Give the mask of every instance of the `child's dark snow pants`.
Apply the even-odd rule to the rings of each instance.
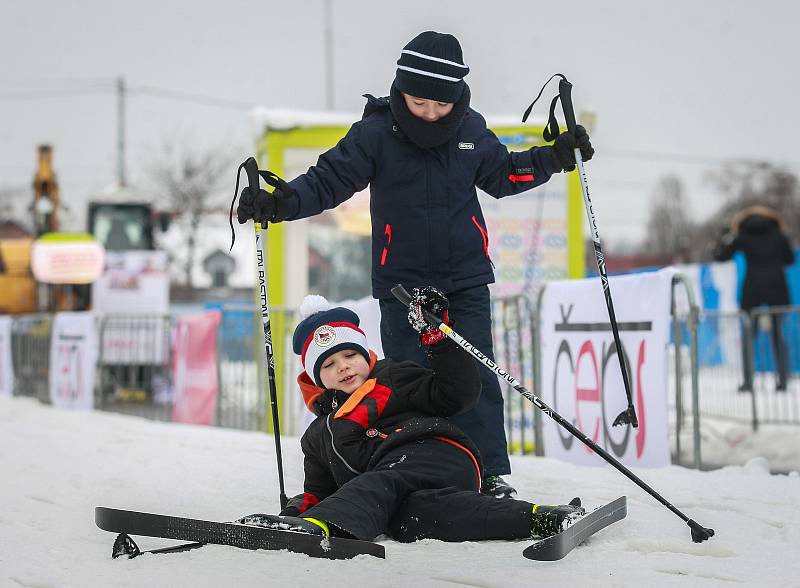
[[[333,494],[303,513],[302,517],[311,517],[326,521],[362,540],[371,540],[384,533],[399,541],[410,542],[424,537],[448,541],[471,541],[495,539],[519,539],[530,537],[533,503],[509,499],[499,499],[478,493],[479,479],[475,464],[470,456],[462,449],[442,440],[427,438],[398,447],[388,453],[370,470],[349,481]]]

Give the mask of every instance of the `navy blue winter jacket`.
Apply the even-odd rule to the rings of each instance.
[[[483,115],[469,108],[454,139],[435,148],[421,149],[405,136],[393,119],[388,98],[368,97],[363,119],[355,123],[337,145],[320,156],[316,165],[289,183],[294,190],[287,203],[287,220],[309,217],[336,206],[370,185],[372,230],[372,285],[374,298],[391,298],[390,289],[399,282],[408,288],[432,285],[446,293],[494,282],[493,266],[489,257],[489,239],[475,186],[497,198],[522,192],[546,182],[554,171],[550,146],[535,147],[527,151],[510,153],[487,127]]]

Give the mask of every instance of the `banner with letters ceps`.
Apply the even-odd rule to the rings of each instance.
[[[628,275],[609,279],[623,353],[628,371],[639,428],[628,425],[612,426],[613,421],[627,406],[627,399],[600,278],[549,282],[542,299],[540,318],[542,349],[542,400],[613,456],[631,467],[662,467],[670,464],[667,410],[667,348],[669,341],[671,285],[674,269],[668,268],[657,272]],[[606,463],[584,444],[545,416],[542,420],[545,455],[580,464],[598,465]]]

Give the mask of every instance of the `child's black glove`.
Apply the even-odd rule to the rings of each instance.
[[[576,147],[580,149],[581,155],[583,161],[590,161],[595,152],[590,142],[588,133],[583,126],[577,125],[574,134],[568,131],[560,134],[556,138],[553,144],[554,159],[557,167],[564,171],[574,171],[576,163],[574,155],[574,150]]]
[[[413,289],[408,315],[409,324],[420,334],[420,342],[424,345],[432,345],[440,342],[448,336],[438,329],[438,325],[430,325],[425,318],[424,310],[440,317],[445,324],[450,324],[448,311],[449,307],[449,302],[446,296],[439,290],[431,286]]]
[[[286,219],[287,197],[278,187],[271,194],[262,189],[258,189],[258,194],[254,196],[250,187],[245,187],[241,192],[237,212],[237,216],[239,224],[245,224],[249,219],[264,224],[268,222],[279,222]]]

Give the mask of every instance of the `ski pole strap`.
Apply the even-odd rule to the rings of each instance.
[[[537,96],[525,111],[522,118],[522,123],[526,122],[531,113],[534,106],[541,97],[546,87],[553,79],[557,77],[561,78],[559,88],[559,93],[551,100],[548,117],[548,121],[543,130],[543,137],[545,141],[549,142],[554,140],[560,133],[560,128],[555,113],[556,104],[561,100],[563,110],[567,119],[567,126],[570,131],[574,131],[574,124],[570,128],[570,115],[567,114],[567,110],[572,111],[572,104],[568,91],[565,98],[565,93],[567,86],[571,90],[571,85],[563,74],[557,73],[552,75],[542,87]],[[574,112],[572,112],[572,119],[574,122]]]
[[[292,190],[288,183],[276,174],[268,170],[259,170],[255,158],[250,157],[238,166],[234,195],[231,204],[229,214],[229,222],[232,238],[230,249],[232,250],[235,240],[235,232],[232,218],[233,212],[239,192],[239,185],[241,170],[244,168],[247,172],[249,187],[255,198],[259,190],[259,176],[270,186],[275,189],[279,189],[285,194],[289,194]]]

